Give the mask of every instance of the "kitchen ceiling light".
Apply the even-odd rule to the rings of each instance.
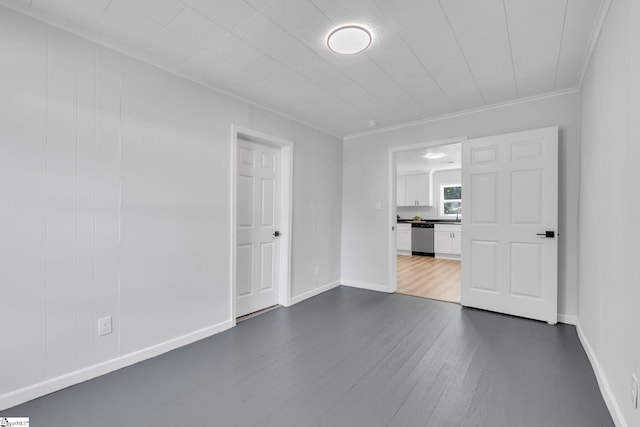
[[[353,25],[346,26],[340,27],[330,33],[327,39],[327,46],[335,53],[347,55],[361,52],[368,48],[371,43],[372,39],[370,32],[361,26]]]
[[[444,153],[427,153],[422,157],[433,160],[434,159],[438,159],[446,156],[445,155]]]

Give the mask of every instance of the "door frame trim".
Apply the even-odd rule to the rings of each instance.
[[[278,276],[276,280],[278,291],[278,303],[283,306],[291,306],[291,264],[293,197],[293,163],[294,145],[293,141],[278,137],[237,125],[231,124],[231,180],[230,203],[231,230],[230,243],[231,254],[230,265],[230,276],[231,280],[230,293],[230,309],[232,326],[236,326],[236,222],[237,200],[237,161],[238,139],[240,138],[279,149],[281,154],[280,171],[280,227],[281,231]]]
[[[389,292],[393,293],[397,291],[397,270],[396,229],[397,221],[396,217],[397,213],[396,198],[396,177],[397,173],[396,168],[396,159],[397,153],[436,146],[447,145],[457,143],[463,143],[469,138],[466,136],[449,138],[393,147],[388,149],[388,169],[389,173],[388,180],[389,185],[388,190],[388,216],[389,220],[388,233],[388,267],[389,271],[388,278],[388,284]]]

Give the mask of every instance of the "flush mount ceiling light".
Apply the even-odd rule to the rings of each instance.
[[[363,27],[356,25],[346,25],[338,28],[332,31],[327,38],[327,45],[329,49],[336,53],[345,55],[354,54],[361,52],[368,48],[372,40],[371,33]]]
[[[439,159],[446,156],[445,155],[444,153],[427,153],[422,157],[433,160],[434,159]]]

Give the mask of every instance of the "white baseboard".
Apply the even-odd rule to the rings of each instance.
[[[315,296],[332,289],[340,285],[340,281],[335,281],[330,283],[323,285],[317,288],[294,297],[292,297],[290,303],[291,305],[296,304],[307,299]]]
[[[435,253],[434,258],[442,259],[455,260],[461,260],[461,255],[457,254],[449,254],[439,253]]]
[[[616,426],[619,427],[628,427],[628,426],[616,399],[611,389],[604,370],[602,368],[595,353],[583,331],[578,320],[576,327],[579,339],[588,357],[595,374],[603,398]]]
[[[577,325],[578,319],[576,315],[571,315],[560,313],[558,313],[557,318],[558,318],[558,322],[561,323],[571,325]]]
[[[352,287],[370,290],[388,293],[393,293],[388,286],[378,284],[374,284],[343,279],[341,282],[342,285]]]
[[[161,343],[144,349],[140,350],[94,365],[35,384],[0,396],[0,410],[4,410],[45,395],[134,364],[219,333],[232,327],[232,320],[222,322]]]

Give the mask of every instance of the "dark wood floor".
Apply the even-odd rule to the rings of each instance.
[[[457,260],[437,258],[426,256],[417,256],[397,255],[397,292],[410,295],[450,302],[460,303],[461,283],[461,261]]]
[[[614,425],[602,399],[592,370],[572,326],[548,324],[471,309],[427,299],[340,287],[289,308],[280,308],[240,323],[236,328],[153,359],[2,412],[0,416],[29,416],[33,426],[291,426],[488,426],[582,427]]]

